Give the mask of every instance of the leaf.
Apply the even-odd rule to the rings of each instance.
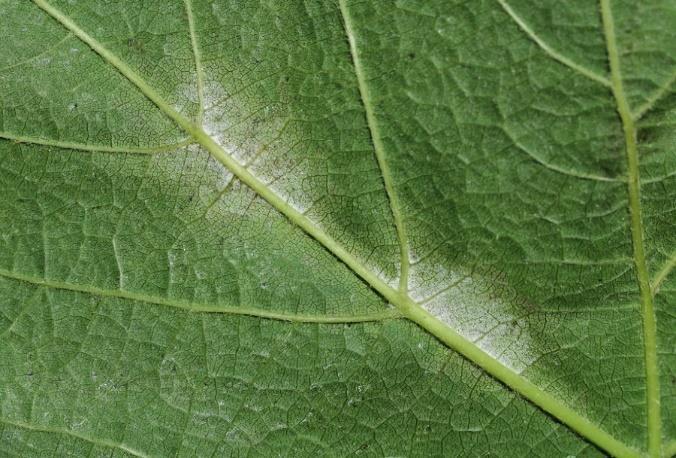
[[[0,4],[0,33],[6,39],[0,55],[0,339],[0,452],[9,456],[321,455],[416,456],[672,456],[676,450],[676,275],[676,206],[675,103],[676,9],[673,2],[435,1],[358,2],[350,0],[311,2],[146,1],[138,2],[7,0]]]

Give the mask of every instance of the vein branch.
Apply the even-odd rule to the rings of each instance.
[[[45,139],[34,137],[18,135],[6,132],[0,132],[0,139],[9,140],[19,144],[23,143],[54,147],[62,149],[67,149],[94,152],[102,152],[132,154],[155,154],[173,151],[179,148],[192,144],[194,140],[190,138],[174,143],[145,147],[136,147],[97,145],[90,145],[82,143]]]
[[[355,32],[351,16],[345,0],[339,0],[338,2],[344,28],[349,44],[352,61],[356,76],[361,99],[366,115],[367,122],[376,157],[383,179],[399,241],[400,255],[400,277],[399,290],[408,292],[408,279],[410,267],[409,247],[407,235],[401,212],[401,205],[394,187],[393,178],[386,157],[386,151],[375,112],[365,70],[363,66],[356,40]]]
[[[658,362],[657,363],[656,319],[645,252],[640,196],[640,180],[639,159],[634,121],[624,90],[610,0],[600,0],[602,20],[611,75],[612,89],[624,133],[628,167],[628,188],[630,223],[634,261],[641,300],[641,307],[643,326],[648,426],[648,451],[651,457],[660,456],[661,440],[661,423]]]
[[[542,50],[555,60],[567,66],[578,73],[590,79],[607,87],[611,87],[611,82],[606,78],[566,57],[554,49],[537,35],[534,31],[511,7],[505,0],[497,0],[501,7],[505,11],[524,33],[530,37]]]
[[[268,187],[229,154],[199,126],[178,112],[161,97],[144,79],[66,16],[43,0],[32,0],[42,9],[81,39],[105,60],[135,85],[169,117],[188,133],[237,177],[293,223],[322,245],[383,297],[398,309],[403,316],[416,323],[438,339],[473,362],[542,409],[554,416],[584,437],[615,456],[622,457],[638,456],[637,452],[513,370],[505,366],[417,304],[403,291],[390,286],[363,264],[340,244]]]
[[[382,311],[363,314],[347,315],[297,314],[244,306],[209,305],[201,304],[175,299],[118,289],[107,289],[89,285],[81,285],[69,282],[46,279],[14,272],[0,268],[0,277],[3,277],[39,286],[109,298],[115,298],[169,307],[196,313],[207,313],[251,316],[268,319],[301,323],[354,323],[380,321],[387,319],[399,318],[401,315],[397,310],[389,309]]]
[[[637,109],[633,115],[635,120],[639,120],[653,108],[654,108],[655,104],[669,93],[671,92],[671,87],[676,81],[676,70],[672,75],[662,87],[657,90],[648,98],[646,102]]]
[[[198,123],[201,124],[203,116],[204,106],[204,73],[201,61],[201,53],[198,45],[193,11],[192,0],[184,0],[185,7],[188,21],[190,36],[194,59],[196,75],[197,94],[199,106],[198,119]]]
[[[31,431],[61,434],[71,436],[98,446],[118,449],[126,453],[137,457],[146,458],[149,456],[124,444],[105,439],[94,438],[87,435],[63,428],[58,428],[54,427],[37,425],[20,421],[11,420],[4,418],[0,418],[0,423],[17,428],[26,429]]]
[[[512,141],[514,145],[532,159],[532,160],[546,168],[560,174],[586,180],[589,180],[603,182],[620,182],[625,181],[624,177],[612,177],[594,174],[589,174],[584,172],[580,172],[573,169],[565,168],[548,162],[531,151],[510,134],[507,129],[502,129]]]
[[[652,288],[652,295],[655,296],[659,290],[662,283],[676,266],[676,249],[667,260],[654,278],[651,282]]]

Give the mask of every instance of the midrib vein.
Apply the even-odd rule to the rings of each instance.
[[[617,457],[629,457],[638,456],[637,452],[519,374],[502,364],[413,301],[406,293],[387,284],[336,241],[285,201],[235,160],[199,126],[176,111],[147,83],[128,66],[61,12],[43,0],[32,1],[65,27],[70,30],[131,82],[169,117],[188,133],[237,177],[293,223],[316,240],[400,311],[403,316],[416,323],[454,350],[458,352],[540,408],[557,418],[579,434]]]
[[[69,291],[107,298],[116,298],[155,305],[159,305],[197,313],[209,313],[229,315],[242,315],[284,321],[303,323],[354,323],[378,321],[388,319],[397,318],[402,315],[395,309],[388,309],[378,312],[351,315],[311,314],[302,314],[282,312],[251,307],[200,304],[182,300],[150,295],[121,289],[110,289],[102,288],[91,285],[83,285],[70,282],[42,278],[15,272],[0,268],[0,277],[3,277],[53,289]]]
[[[378,122],[375,114],[369,87],[356,42],[355,33],[351,16],[346,4],[346,0],[338,0],[339,8],[342,18],[344,30],[348,39],[351,56],[360,95],[365,112],[371,138],[374,148],[376,158],[382,175],[385,188],[388,198],[399,242],[400,256],[400,269],[399,290],[408,293],[408,281],[410,265],[409,248],[408,240],[401,212],[401,207],[386,157],[386,150],[383,143]]]
[[[610,0],[600,0],[601,12],[611,76],[612,90],[623,127],[628,166],[628,187],[630,222],[634,261],[641,300],[646,380],[646,391],[648,434],[648,452],[651,457],[658,457],[661,452],[661,423],[658,362],[657,362],[656,321],[648,268],[646,260],[640,198],[640,180],[639,159],[634,120],[624,91]]]

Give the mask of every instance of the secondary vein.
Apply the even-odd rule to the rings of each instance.
[[[89,145],[80,143],[52,140],[33,137],[23,136],[5,132],[0,132],[0,138],[22,144],[22,143],[56,147],[56,148],[95,152],[121,153],[128,154],[157,154],[172,151],[190,144],[195,141],[191,138],[174,143],[147,147],[130,147],[120,146],[120,147],[101,145]]]
[[[640,192],[640,176],[638,151],[634,121],[624,90],[610,0],[600,0],[601,12],[611,75],[612,90],[622,124],[624,135],[628,166],[628,187],[630,222],[634,261],[641,300],[641,308],[643,323],[648,429],[648,451],[651,457],[659,457],[661,447],[661,422],[659,377],[657,357],[656,320],[644,245],[644,232],[641,213]]]
[[[399,309],[403,316],[416,323],[454,350],[461,354],[529,400],[535,405],[554,416],[584,437],[617,457],[639,456],[635,450],[620,441],[513,370],[505,366],[417,304],[404,292],[389,285],[363,264],[340,244],[268,187],[231,156],[210,136],[199,126],[178,112],[161,97],[143,78],[65,15],[44,0],[32,1],[65,27],[70,30],[139,89],[169,117],[188,133],[237,177],[293,223],[321,244],[382,296]]]
[[[107,439],[100,439],[91,437],[71,430],[47,426],[35,425],[28,423],[19,421],[11,420],[4,418],[0,418],[0,422],[9,426],[24,429],[32,431],[61,434],[71,436],[95,445],[111,448],[116,448],[130,455],[142,458],[146,458],[149,456],[144,453],[134,449],[122,443],[118,443]]]
[[[196,76],[197,92],[198,100],[199,104],[198,121],[201,125],[204,109],[204,73],[201,62],[201,53],[198,45],[195,27],[194,15],[193,14],[192,0],[184,0],[185,7],[188,21],[190,36],[194,59]]]
[[[652,293],[654,297],[657,293],[662,283],[676,266],[676,249],[667,260],[654,278],[651,283],[652,287]]]
[[[217,305],[206,305],[182,300],[150,295],[121,289],[110,289],[102,288],[91,285],[81,285],[63,281],[47,279],[0,269],[0,277],[3,277],[35,285],[56,289],[88,294],[101,297],[114,298],[170,307],[196,313],[208,313],[252,316],[262,318],[301,323],[354,323],[379,321],[387,319],[399,318],[401,315],[397,310],[389,309],[377,312],[350,315],[310,314],[301,314],[275,311],[253,307]]]
[[[565,65],[586,77],[607,87],[610,87],[611,83],[607,78],[603,77],[566,57],[555,50],[539,37],[528,25],[511,7],[505,0],[497,0],[502,8],[525,34],[529,36],[539,47],[555,60]]]
[[[344,0],[339,0],[339,9],[342,17],[343,25],[349,44],[352,61],[356,76],[360,95],[365,112],[370,134],[374,147],[375,154],[383,179],[399,241],[400,257],[400,276],[399,289],[404,292],[408,292],[408,281],[410,265],[409,247],[407,235],[401,212],[401,206],[393,182],[393,178],[386,159],[386,149],[383,143],[379,125],[375,113],[369,87],[356,42],[355,33],[350,13]]]

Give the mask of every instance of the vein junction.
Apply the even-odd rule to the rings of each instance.
[[[431,314],[410,298],[403,287],[396,289],[383,281],[334,239],[265,185],[243,165],[239,163],[198,124],[187,118],[173,108],[139,75],[69,18],[44,0],[33,0],[35,4],[68,29],[123,75],[161,110],[237,177],[296,225],[321,244],[382,296],[397,308],[398,313],[416,323],[453,349],[461,354],[545,411],[549,413],[598,446],[616,456],[637,456],[637,452],[605,431],[601,428],[519,374],[504,365]],[[368,103],[369,96],[365,78],[361,74],[355,38],[352,32],[346,3],[341,0],[340,5],[360,86],[360,90],[370,122],[374,144],[379,142],[376,123]],[[35,278],[22,280],[40,283]],[[392,201],[394,213],[399,211]],[[191,32],[194,37],[194,24],[191,24]],[[384,175],[386,170],[379,158]],[[54,286],[68,289],[64,284]],[[406,241],[404,237],[400,233],[400,241]],[[402,254],[402,268],[405,259]],[[190,3],[185,2],[189,10]],[[192,44],[197,49],[196,41]]]

